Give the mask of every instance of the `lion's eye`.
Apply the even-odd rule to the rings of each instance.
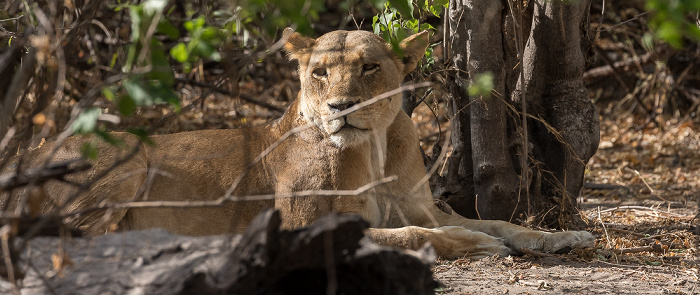
[[[327,72],[325,68],[317,68],[312,71],[313,76],[317,78],[322,78],[327,76]]]
[[[364,64],[362,70],[362,74],[365,75],[369,74],[379,69],[379,64],[373,63],[371,64]]]

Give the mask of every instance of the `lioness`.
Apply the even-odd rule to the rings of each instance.
[[[284,33],[285,49],[291,59],[298,61],[301,87],[298,97],[278,120],[254,128],[229,130],[205,130],[150,137],[156,146],[142,145],[137,154],[95,183],[93,187],[64,208],[63,213],[130,201],[192,201],[215,200],[227,195],[239,196],[337,190],[355,190],[386,176],[396,176],[397,180],[363,191],[359,194],[298,196],[260,200],[228,201],[217,207],[166,208],[131,208],[116,210],[86,211],[74,220],[74,225],[91,234],[103,234],[116,223],[122,231],[161,227],[176,233],[190,235],[207,235],[243,231],[254,216],[265,207],[275,207],[281,211],[284,228],[304,227],[329,211],[362,215],[371,225],[367,234],[379,244],[415,249],[430,241],[440,256],[448,258],[463,257],[479,258],[496,254],[507,255],[522,248],[550,252],[566,248],[593,246],[593,236],[587,232],[577,231],[550,233],[531,230],[502,221],[470,220],[455,214],[447,214],[435,207],[428,185],[422,180],[426,174],[421,155],[417,130],[409,117],[401,109],[400,92],[352,112],[350,108],[400,87],[404,76],[415,68],[429,43],[427,32],[416,34],[400,43],[403,58],[399,58],[385,41],[368,31],[334,31],[313,40],[287,29]],[[127,154],[129,150],[102,145],[92,170],[70,177],[73,182],[86,182],[106,169],[117,159]],[[44,213],[64,203],[77,188],[57,181],[45,184]],[[88,139],[75,137],[67,139],[52,160],[63,161],[81,157],[80,146]],[[54,147],[47,143],[27,157],[29,166],[39,166]],[[128,145],[140,144],[135,136],[125,133],[114,133]],[[4,195],[4,200],[11,199],[11,207],[16,207],[20,198]],[[266,152],[259,162],[254,158]]]

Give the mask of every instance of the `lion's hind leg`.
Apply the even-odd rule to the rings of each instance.
[[[122,164],[113,167],[113,163],[127,156],[126,151],[111,147],[104,147],[105,153],[93,163],[94,169],[76,177],[73,182],[84,184],[91,184],[89,189],[82,192],[73,199],[67,199],[78,193],[78,189],[65,184],[57,184],[51,188],[54,199],[59,208],[63,208],[61,214],[68,216],[71,221],[71,225],[90,235],[99,235],[116,230],[128,230],[123,221],[129,209],[116,209],[115,205],[127,202],[131,202],[143,197],[143,192],[148,170],[148,165],[145,153],[142,149]],[[57,208],[46,208],[47,213],[51,213]]]
[[[430,242],[435,249],[438,256],[449,259],[460,258],[469,258],[478,259],[494,255],[507,256],[513,252],[499,239],[480,232],[471,231],[459,226],[445,226],[431,229],[427,228],[412,226],[407,226],[402,228],[380,229],[374,228],[368,229],[366,233],[376,242],[381,245],[390,246],[406,249],[416,250],[423,246],[426,242]]]
[[[470,230],[484,233],[491,236],[500,238],[507,246],[516,251],[522,249],[526,249],[551,253],[559,253],[571,251],[571,249],[593,247],[595,240],[594,236],[588,232],[584,231],[546,232],[530,229],[503,221],[495,220],[474,220],[465,218],[458,215],[448,215],[438,212],[436,216],[439,220],[440,224],[451,225],[456,225]]]

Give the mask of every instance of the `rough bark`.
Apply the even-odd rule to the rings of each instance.
[[[524,91],[530,113],[543,121],[532,120],[531,129],[534,157],[541,161],[539,169],[550,173],[542,173],[542,195],[533,200],[533,211],[543,213],[553,208],[558,209],[549,216],[542,216],[547,223],[563,225],[572,219],[577,198],[583,185],[583,176],[588,159],[595,153],[599,140],[599,129],[597,111],[591,102],[583,81],[585,57],[582,51],[582,25],[588,26],[587,18],[590,1],[534,1],[533,23],[523,55],[524,81],[520,81],[513,95],[514,101],[519,95],[519,91]]]
[[[454,75],[448,83],[448,89],[452,96],[450,100],[451,113],[454,117],[452,121],[452,137],[453,151],[446,183],[452,184],[446,192],[436,191],[444,199],[459,213],[470,218],[511,220],[512,216],[525,208],[519,201],[517,193],[519,186],[518,177],[508,153],[509,146],[507,134],[505,84],[505,72],[501,29],[503,6],[502,2],[481,0],[477,1],[451,1],[449,12],[450,49],[449,55]],[[489,73],[493,76],[494,88],[490,95],[481,95],[477,97],[469,97],[466,92],[466,87],[476,76]]]
[[[435,256],[432,248],[428,246],[413,254],[378,246],[363,236],[363,231],[368,225],[357,216],[329,215],[320,219],[310,227],[292,231],[279,230],[280,218],[278,212],[271,210],[261,213],[243,236],[224,236],[190,237],[174,235],[162,230],[136,231],[63,241],[57,238],[37,238],[30,243],[30,249],[26,249],[23,262],[29,259],[36,269],[28,271],[22,284],[22,294],[170,294],[336,294],[432,294],[436,285],[429,267]],[[70,263],[57,264],[55,256],[63,248]],[[0,280],[0,294],[10,294],[11,286],[9,282]]]
[[[469,36],[467,43],[467,69],[470,76],[470,85],[476,76],[491,72],[493,79],[494,88],[489,95],[482,95],[470,98],[473,102],[470,107],[471,115],[472,153],[476,202],[476,208],[482,219],[493,219],[510,220],[513,215],[522,212],[523,206],[519,206],[520,202],[517,193],[519,186],[518,177],[508,154],[508,145],[506,117],[505,77],[503,49],[501,30],[503,8],[502,1],[481,0],[477,1],[467,1],[466,5]]]
[[[591,1],[532,1],[514,12],[509,9],[519,4],[502,1],[461,0],[451,1],[446,22],[447,59],[453,68],[448,80],[449,102],[452,119],[452,136],[453,150],[446,176],[434,191],[436,197],[447,201],[456,212],[471,218],[512,220],[513,217],[526,217],[520,213],[530,212],[551,226],[566,227],[575,219],[575,200],[582,186],[585,164],[595,151],[598,143],[598,123],[595,108],[589,99],[582,78],[585,62],[582,47],[586,47],[587,18]],[[488,72],[493,75],[494,89],[489,97],[466,97],[465,88],[476,76]],[[527,133],[523,133],[522,122],[521,91],[523,91],[528,115]],[[526,172],[527,183],[520,184],[524,149],[527,151]],[[527,134],[527,148],[523,148],[523,134]],[[520,65],[524,71],[521,78]]]
[[[433,192],[436,197],[447,202],[453,209],[468,218],[478,218],[474,204],[473,165],[472,159],[471,130],[469,126],[470,117],[469,102],[469,97],[466,91],[468,75],[466,69],[466,42],[468,34],[466,26],[461,25],[464,20],[463,5],[460,1],[451,1],[445,19],[445,50],[448,61],[455,70],[447,72],[446,85],[448,96],[448,111],[451,118],[451,134],[450,138],[453,151],[448,161],[448,172],[445,178],[435,180]]]

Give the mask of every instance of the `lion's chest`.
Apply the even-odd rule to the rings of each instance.
[[[310,145],[307,150],[299,150],[285,155],[285,163],[276,174],[276,182],[275,193],[281,197],[275,200],[275,207],[281,210],[283,216],[289,217],[284,222],[287,227],[297,227],[307,225],[321,216],[330,212],[351,213],[358,214],[369,220],[380,219],[374,190],[358,190],[362,187],[372,182],[376,174],[371,157],[367,150],[357,149],[340,149],[330,145]]]

